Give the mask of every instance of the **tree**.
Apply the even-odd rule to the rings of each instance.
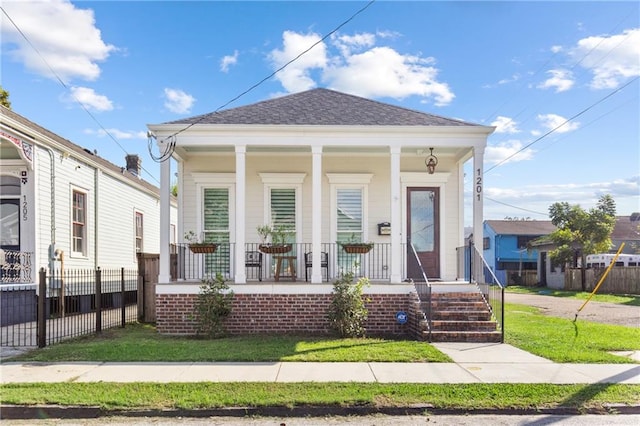
[[[0,104],[4,106],[9,109],[11,109],[11,103],[9,100],[9,92],[7,91],[0,85]]]
[[[556,263],[570,263],[573,267],[577,267],[577,259],[581,257],[582,279],[582,289],[585,290],[585,277],[584,270],[586,263],[586,255],[609,251],[612,243],[610,238],[614,228],[616,219],[615,217],[616,211],[615,203],[611,196],[607,194],[600,198],[595,208],[586,211],[578,205],[570,205],[566,202],[554,203],[549,209],[551,221],[557,228],[549,237],[557,247],[549,253],[551,260]]]

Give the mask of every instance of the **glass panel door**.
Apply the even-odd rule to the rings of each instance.
[[[408,251],[407,255],[408,263],[408,277],[418,281],[424,281],[415,256],[409,244],[413,244],[419,260],[428,278],[440,278],[439,257],[440,253],[439,244],[439,188],[407,188],[407,217]]]

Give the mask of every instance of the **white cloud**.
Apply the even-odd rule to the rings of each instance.
[[[427,100],[431,100],[437,105],[447,105],[456,97],[447,84],[438,80],[438,70],[433,66],[435,59],[418,55],[404,55],[389,47],[383,46],[375,46],[376,35],[364,33],[351,36],[337,35],[332,38],[333,45],[338,51],[333,56],[325,43],[320,43],[307,53],[276,75],[286,91],[295,92],[310,89],[318,85],[311,72],[317,71],[320,80],[330,88],[366,97],[389,97],[400,99],[410,96],[420,96]],[[275,49],[269,55],[273,68],[277,69],[321,39],[317,34],[300,34],[286,30],[283,35],[283,50]],[[385,33],[376,33],[381,39],[389,36]]]
[[[143,131],[125,131],[118,129],[114,128],[110,128],[105,130],[101,129],[93,130],[95,129],[85,129],[84,133],[88,135],[94,135],[100,137],[107,137],[107,132],[114,137],[119,140],[127,140],[136,139],[147,140],[147,133]]]
[[[320,43],[310,50],[284,69],[276,74],[275,78],[280,81],[284,88],[289,92],[297,92],[307,90],[313,88],[317,85],[310,75],[310,71],[314,69],[322,69],[326,66],[328,58],[327,59],[326,44]],[[283,32],[283,46],[282,50],[275,49],[269,54],[269,58],[272,64],[274,70],[280,68],[316,43],[321,40],[321,36],[315,33],[305,34],[300,34],[290,31]]]
[[[96,26],[93,10],[81,9],[66,0],[53,0],[48,2],[34,1],[5,1],[2,6],[6,12],[34,46],[38,52],[33,49],[4,14],[1,14],[1,30],[3,49],[15,60],[23,63],[29,71],[50,78],[58,77],[66,82],[76,78],[92,81],[98,78],[101,71],[98,63],[107,59],[110,53],[116,49],[113,45],[107,44],[102,40],[100,31]],[[55,71],[54,75],[49,67]]]
[[[91,88],[81,87],[70,87],[71,95],[64,97],[64,100],[69,103],[79,102],[87,109],[101,112],[113,110],[113,104],[106,96],[98,94]]]
[[[537,119],[546,130],[554,130],[558,133],[566,133],[575,130],[579,128],[580,124],[579,122],[567,122],[566,123],[567,119],[561,116],[554,114],[538,114]]]
[[[493,145],[487,145],[484,158],[485,162],[492,165],[500,163],[505,164],[511,162],[515,162],[531,160],[535,151],[529,148],[523,150],[523,143],[517,140],[512,140]]]
[[[520,131],[517,126],[517,123],[510,118],[502,116],[498,116],[495,121],[492,122],[491,125],[496,127],[495,133],[503,133],[512,134],[519,133]]]
[[[572,88],[575,82],[571,71],[558,69],[556,70],[550,70],[546,72],[552,76],[546,80],[542,83],[537,86],[539,88],[546,89],[551,88],[555,88],[555,92],[557,93],[566,91]]]
[[[237,64],[239,53],[236,49],[233,55],[228,55],[223,57],[220,62],[220,69],[221,71],[226,73],[229,71],[229,67]]]
[[[169,111],[179,114],[189,113],[192,107],[195,102],[195,98],[181,90],[177,89],[165,88],[164,91],[165,100],[164,105]]]
[[[584,68],[591,71],[593,75],[590,85],[593,89],[611,89],[619,87],[626,79],[640,75],[640,27],[624,31],[620,34],[604,36],[592,36],[579,40],[576,46],[571,49],[570,54]]]

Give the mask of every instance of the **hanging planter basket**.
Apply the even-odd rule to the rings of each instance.
[[[208,254],[213,253],[216,251],[218,244],[207,243],[205,244],[190,244],[189,247],[192,253],[199,254]]]
[[[368,244],[342,244],[342,247],[345,252],[351,254],[365,254],[369,252],[372,248],[372,245]]]
[[[261,244],[259,247],[259,250],[264,253],[271,254],[280,254],[287,253],[292,250],[292,246],[288,244],[282,245]]]

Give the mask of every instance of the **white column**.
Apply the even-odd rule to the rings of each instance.
[[[159,272],[158,283],[170,283],[171,279],[170,272],[170,208],[171,176],[170,157],[161,163],[160,170],[160,245]]]
[[[391,258],[390,283],[400,283],[402,280],[402,266],[401,262],[402,258],[402,238],[401,234],[402,230],[401,207],[401,191],[400,168],[400,160],[401,148],[397,146],[390,146],[390,190],[391,198],[390,202],[391,210],[391,215],[390,219],[391,223]]]
[[[322,249],[322,193],[322,147],[313,145],[312,150],[312,254],[312,266],[311,283],[322,283],[321,253]]]
[[[478,250],[482,251],[483,243],[483,165],[484,147],[474,148],[473,169],[473,240],[474,244]]]
[[[245,251],[246,229],[246,216],[245,212],[246,206],[246,146],[235,146],[236,160],[236,175],[235,198],[236,202],[235,213],[235,283],[240,284],[246,283]]]

